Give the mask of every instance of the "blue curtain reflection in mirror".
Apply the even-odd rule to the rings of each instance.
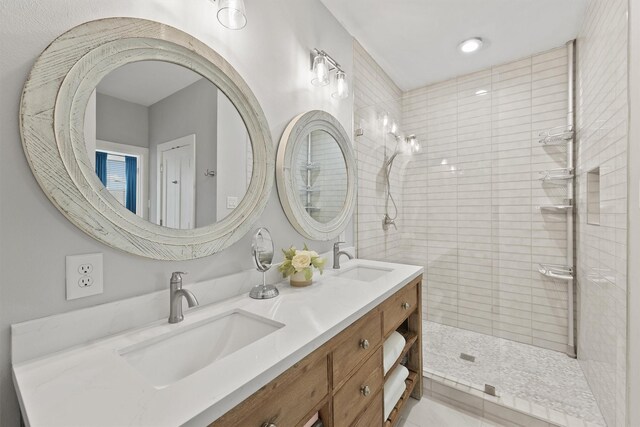
[[[95,154],[96,158],[95,166],[96,170],[96,173],[98,177],[105,186],[107,186],[107,153],[98,151],[97,150]]]
[[[131,212],[136,213],[137,199],[137,157],[125,156],[125,168],[126,190],[126,208],[130,210]]]

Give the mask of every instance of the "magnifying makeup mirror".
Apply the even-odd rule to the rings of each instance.
[[[273,298],[279,295],[278,289],[273,285],[266,285],[266,272],[271,268],[274,254],[274,244],[270,232],[265,228],[259,228],[256,232],[253,238],[252,249],[252,254],[257,270],[263,273],[263,277],[262,284],[256,285],[250,292],[250,297],[256,299],[268,299]]]

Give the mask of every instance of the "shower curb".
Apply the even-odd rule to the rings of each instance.
[[[598,424],[588,422],[583,420],[517,397],[498,392],[498,396],[492,396],[481,391],[479,386],[453,379],[449,376],[425,369],[423,373],[424,381],[424,393],[432,399],[438,400],[473,414],[501,424],[528,427],[605,427]]]

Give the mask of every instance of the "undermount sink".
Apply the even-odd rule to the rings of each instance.
[[[121,350],[120,355],[156,388],[163,388],[190,375],[214,362],[223,358],[284,327],[284,324],[240,310],[234,310],[176,331],[143,342]]]
[[[339,272],[337,275],[342,278],[354,280],[359,281],[370,282],[378,279],[382,276],[394,270],[389,269],[367,266],[358,265],[353,267],[348,268],[343,271]]]

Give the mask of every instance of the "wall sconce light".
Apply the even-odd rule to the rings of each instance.
[[[314,76],[311,82],[313,86],[319,87],[328,85],[330,83],[329,66],[326,56],[319,54],[313,58],[312,69]]]
[[[339,99],[345,99],[349,96],[349,92],[348,85],[346,78],[346,74],[342,71],[337,71],[336,76],[336,81],[337,91],[332,94],[333,97]]]
[[[349,95],[349,90],[345,72],[341,68],[339,64],[332,57],[322,50],[314,49],[311,52],[311,66],[313,77],[311,81],[312,85],[319,87],[328,85],[330,82],[330,76],[332,71],[336,71],[336,92],[332,93],[332,97],[339,99],[346,99]]]
[[[247,22],[244,0],[210,0],[214,3],[218,3],[217,19],[223,26],[230,29],[237,30],[244,28]]]
[[[414,154],[420,151],[420,145],[417,141],[416,135],[412,134],[405,138],[405,142],[406,142],[409,148],[410,153]]]

